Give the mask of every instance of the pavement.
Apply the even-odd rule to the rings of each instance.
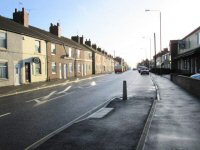
[[[168,79],[156,75],[152,75],[154,79],[158,86],[161,100],[156,102],[156,107],[154,115],[144,147],[144,150],[199,150],[200,148],[200,103],[199,99],[193,96],[172,82]]]
[[[81,150],[123,150],[136,149],[139,140],[142,132],[149,112],[153,101],[153,98],[146,99],[133,97],[125,101],[118,98],[112,101],[106,108],[109,109],[109,108],[113,111],[105,111],[109,113],[103,115],[97,111],[97,114],[90,116],[87,119],[80,122],[76,123],[55,136],[36,149],[41,150]]]
[[[65,79],[51,80],[52,81],[39,82],[28,84],[24,84],[16,86],[12,86],[0,87],[0,99],[1,97],[10,96],[23,93],[30,92],[43,89],[53,87],[58,86],[62,84],[66,84],[70,83],[84,80],[94,78],[105,75],[105,74],[102,75],[94,75],[81,77],[75,78],[76,77],[72,78],[68,79],[70,80]]]

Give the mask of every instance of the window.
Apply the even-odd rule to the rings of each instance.
[[[69,72],[72,73],[73,72],[73,68],[72,63],[69,63]]]
[[[41,46],[40,41],[37,41],[36,39],[35,44],[35,50],[37,53],[41,53]]]
[[[2,32],[0,32],[0,47],[3,48],[7,48],[7,38],[6,33]]]
[[[55,44],[51,44],[51,52],[54,56],[56,53],[56,45]]]
[[[4,78],[7,79],[8,77],[8,66],[7,62],[0,62],[0,78]]]
[[[80,58],[80,50],[77,50],[77,58]]]
[[[81,72],[81,66],[78,62],[77,67],[77,72]]]
[[[200,31],[197,35],[197,44],[200,45]]]
[[[90,59],[92,59],[92,57],[91,53],[88,53],[89,60]]]
[[[72,57],[72,50],[73,49],[69,48],[68,53],[69,57]]]
[[[56,74],[56,63],[54,62],[52,62],[52,74]]]
[[[41,61],[37,62],[39,63],[35,63],[35,74],[38,75],[36,74],[41,74]]]

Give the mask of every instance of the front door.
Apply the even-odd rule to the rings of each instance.
[[[20,70],[20,64],[14,64],[14,85],[20,85],[20,72],[21,68]]]
[[[31,72],[30,67],[30,63],[25,63],[25,81],[29,83],[31,82],[31,73],[30,70]]]

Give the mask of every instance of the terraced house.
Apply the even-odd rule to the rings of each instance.
[[[16,85],[33,82],[45,81],[47,77],[46,54],[46,44],[45,37],[32,31],[29,24],[29,15],[23,7],[22,11],[15,10],[13,14],[13,19],[10,19],[0,16],[0,86]]]
[[[109,73],[114,71],[114,60],[112,56],[107,54],[107,52],[101,50],[101,48],[97,48],[96,44],[91,44],[90,38],[89,40],[84,40],[84,36],[80,37],[78,35],[76,36],[72,36],[72,40],[73,40],[79,44],[82,48],[82,49],[91,51],[92,55],[91,54],[92,62],[92,74]]]
[[[108,54],[100,48],[97,48],[96,44],[92,45],[90,40],[88,41],[84,41],[84,37],[74,36],[70,39],[67,38],[61,35],[61,27],[59,23],[55,25],[51,23],[48,31],[29,25],[29,15],[23,7],[21,11],[16,10],[13,14],[13,19],[11,19],[0,16],[0,86],[4,86],[26,84],[37,82],[53,80],[60,79],[68,79],[76,77],[88,76],[94,74],[108,73],[114,71],[114,60],[112,56]]]

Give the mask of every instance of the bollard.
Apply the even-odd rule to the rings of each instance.
[[[127,85],[125,79],[123,82],[123,100],[127,100]]]

